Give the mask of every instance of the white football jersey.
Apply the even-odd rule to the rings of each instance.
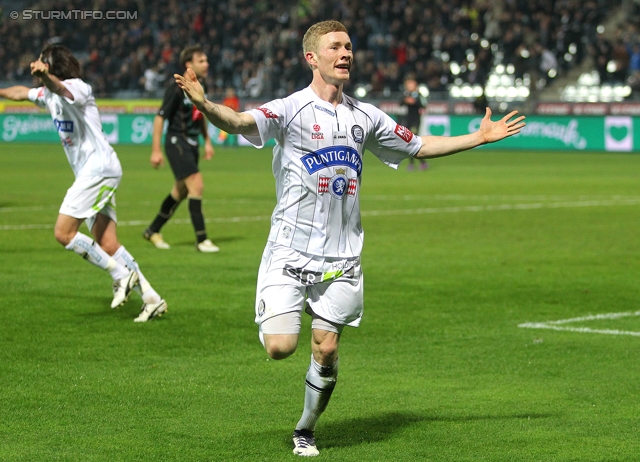
[[[115,177],[122,176],[122,170],[118,157],[103,133],[100,116],[90,85],[80,79],[75,78],[62,81],[62,83],[75,98],[72,100],[54,93],[44,86],[37,88],[30,89],[28,94],[29,100],[50,111],[70,165],[76,177],[87,176]]]
[[[364,234],[361,224],[359,197],[365,148],[389,166],[396,168],[402,160],[417,154],[422,144],[421,139],[373,105],[360,102],[344,94],[342,103],[335,107],[319,97],[308,87],[283,99],[274,100],[259,108],[248,111],[256,120],[260,136],[245,138],[257,147],[262,147],[272,137],[276,142],[273,152],[273,171],[276,181],[277,204],[272,216],[269,240],[311,255],[348,258],[361,255]]]

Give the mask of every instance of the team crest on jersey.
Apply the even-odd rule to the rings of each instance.
[[[314,123],[312,124],[311,125],[311,139],[314,140],[323,140],[325,139],[324,134],[321,127],[318,123]]]
[[[318,181],[318,194],[322,195],[325,193],[331,193],[334,198],[341,199],[344,194],[344,181],[346,177],[345,173],[345,169],[336,169],[336,176],[334,177],[319,176]],[[346,194],[350,196],[355,196],[357,189],[357,178],[348,179]]]
[[[401,125],[397,124],[396,123],[395,131],[394,129],[395,134],[407,143],[409,143],[413,137],[413,133],[407,128]]]
[[[351,132],[353,139],[356,143],[362,143],[364,140],[364,131],[362,127],[358,125],[354,125],[351,130]]]
[[[274,113],[269,109],[265,107],[260,107],[256,109],[260,111],[265,115],[265,116],[267,119],[274,118],[278,118],[278,115]]]
[[[261,299],[258,306],[258,316],[261,317],[264,315],[266,307],[266,304],[264,300],[262,299]]]

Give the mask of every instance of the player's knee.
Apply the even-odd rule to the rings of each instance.
[[[284,359],[288,357],[294,353],[297,347],[297,342],[289,340],[281,340],[266,340],[264,345],[267,353],[272,359],[279,360]]]
[[[57,242],[61,244],[61,245],[65,247],[70,243],[74,236],[75,236],[76,232],[74,232],[71,234],[57,227],[55,228],[54,229],[54,236]]]

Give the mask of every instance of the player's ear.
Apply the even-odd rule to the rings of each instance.
[[[305,53],[305,58],[307,62],[310,66],[317,66],[317,61],[315,53],[311,51],[309,51]]]

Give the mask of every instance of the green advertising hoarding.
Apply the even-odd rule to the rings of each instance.
[[[597,151],[640,152],[640,117],[617,116],[527,116],[527,124],[521,134],[491,145],[491,149],[511,149]],[[57,142],[59,139],[50,115],[44,114],[17,114],[0,114],[0,141],[5,142]],[[105,134],[111,144],[151,144],[154,114],[103,114],[101,117]],[[454,136],[472,132],[477,130],[481,120],[480,116],[430,115],[422,119],[421,134]],[[247,144],[241,137],[230,136],[210,125],[210,135],[214,144],[223,145]]]

